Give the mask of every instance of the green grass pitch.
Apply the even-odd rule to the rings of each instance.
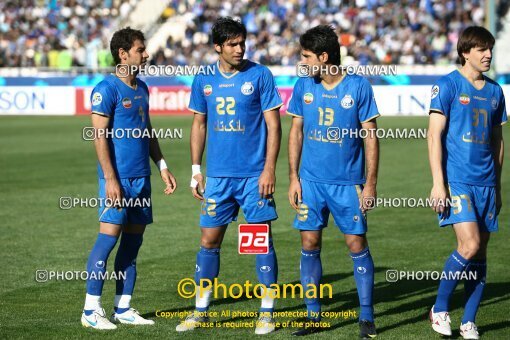
[[[200,338],[207,337],[242,339],[255,337],[252,329],[201,329],[185,334],[176,334],[177,318],[156,318],[156,311],[189,311],[195,301],[179,298],[176,287],[180,279],[193,276],[200,231],[197,224],[201,205],[190,194],[189,132],[191,117],[152,117],[154,128],[183,128],[183,140],[162,140],[161,145],[168,164],[178,180],[179,189],[171,198],[163,195],[163,186],[154,166],[152,179],[154,222],[147,230],[138,260],[138,279],[132,304],[145,316],[156,320],[156,326],[135,328],[124,326],[113,332],[98,332],[83,328],[79,322],[85,294],[85,281],[50,281],[42,284],[35,281],[35,270],[79,271],[85,269],[86,260],[98,232],[97,211],[93,208],[59,209],[58,202],[60,196],[96,197],[97,186],[95,153],[92,142],[82,141],[82,127],[90,126],[89,117],[0,117],[1,207],[0,257],[3,261],[0,279],[0,338],[79,338],[88,337],[137,338]],[[386,270],[441,270],[445,260],[456,244],[451,229],[438,229],[435,215],[429,208],[379,208],[369,213],[369,241],[376,267],[375,300],[376,321],[380,339],[439,338],[427,323],[426,316],[436,294],[438,281],[412,281],[386,282]],[[494,235],[489,248],[488,281],[477,322],[483,338],[500,339],[509,337],[510,277],[508,268],[510,204],[510,165],[507,157],[503,180],[503,210],[500,216],[500,231]],[[378,194],[382,197],[427,197],[432,186],[425,139],[406,140],[381,140],[381,155]],[[290,118],[282,117],[284,135],[278,164],[276,201],[280,218],[274,223],[273,232],[279,263],[279,283],[299,283],[300,242],[298,232],[290,226],[294,215],[287,201],[287,141]],[[333,298],[322,300],[324,311],[357,310],[358,303],[352,271],[352,263],[340,232],[331,222],[324,234],[323,251],[324,282],[333,285]],[[256,282],[253,256],[237,254],[236,225],[231,225],[222,248],[220,281],[226,284]],[[355,338],[358,334],[357,319],[323,319],[332,326],[326,331],[308,338]],[[258,311],[259,301],[243,298],[214,300],[211,311]],[[383,117],[378,120],[380,128],[427,128],[427,117]],[[451,315],[455,339],[458,333],[463,304],[463,289],[461,283],[453,296]],[[109,315],[113,309],[114,281],[107,281],[104,288],[103,305]],[[302,299],[277,300],[277,311],[297,311],[303,308]],[[266,337],[271,340],[289,338],[292,329],[282,328]],[[220,318],[215,321],[251,322],[251,318]],[[505,126],[505,140],[510,143],[510,130]],[[108,268],[112,271],[114,251]]]

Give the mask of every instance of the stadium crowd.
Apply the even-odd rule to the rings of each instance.
[[[217,57],[211,48],[209,35],[213,21],[218,16],[231,16],[241,18],[248,29],[247,48],[247,58],[268,65],[295,65],[299,58],[299,35],[312,26],[328,23],[336,27],[341,40],[343,57],[347,55],[362,64],[449,64],[456,56],[456,42],[460,31],[468,25],[484,25],[484,0],[463,1],[459,0],[319,0],[315,1],[299,0],[207,0],[170,0],[168,6],[169,11],[165,11],[160,20],[172,20],[172,16],[182,16],[187,21],[184,38],[178,41],[168,38],[166,45],[151,56],[151,64],[201,64],[213,62]],[[45,66],[63,68],[74,66],[101,67],[110,65],[111,60],[108,45],[109,38],[120,22],[125,19],[138,0],[123,1],[119,0],[23,0],[0,2],[0,67],[16,67]]]
[[[299,35],[309,28],[319,24],[331,24],[336,27],[343,47],[342,54],[351,56],[362,64],[446,64],[456,57],[455,45],[460,31],[465,27],[473,24],[484,25],[484,0],[465,2],[458,0],[410,0],[398,1],[376,0],[320,0],[316,1],[296,0],[266,0],[206,1],[175,1],[170,2],[178,16],[186,14],[187,22],[185,38],[181,41],[168,40],[165,48],[160,49],[153,59],[153,63],[159,64],[170,63],[179,64],[186,63],[197,64],[214,61],[216,57],[210,48],[208,36],[213,21],[219,15],[228,15],[240,17],[247,27],[249,34],[247,40],[247,57],[267,65],[295,65],[299,58]]]
[[[103,67],[110,66],[112,62],[108,43],[119,22],[127,17],[137,0],[124,1],[118,0],[21,0],[19,1],[0,1],[0,67],[48,67],[64,69],[74,66]]]

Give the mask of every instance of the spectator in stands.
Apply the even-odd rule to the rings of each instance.
[[[162,12],[161,21],[172,20],[177,17],[186,20],[182,37],[170,37],[165,45],[153,54],[152,64],[206,64],[214,62],[218,57],[210,50],[209,34],[212,24],[218,16],[240,17],[248,29],[246,57],[266,65],[295,65],[299,58],[298,38],[306,29],[319,24],[333,24],[337,29],[342,48],[342,59],[350,62],[356,61],[362,64],[443,64],[456,57],[455,48],[459,32],[469,25],[483,25],[485,0],[474,0],[470,2],[459,0],[290,0],[210,0],[206,1],[188,0],[168,0],[168,8]],[[108,42],[113,31],[126,19],[138,0],[24,0],[0,2],[0,67],[54,67],[64,69],[74,66],[85,66],[91,68],[110,66]]]

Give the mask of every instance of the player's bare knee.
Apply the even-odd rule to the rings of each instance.
[[[480,244],[479,240],[469,240],[471,241],[464,242],[460,245],[458,251],[460,255],[466,259],[471,259],[475,257],[478,253],[480,249]]]
[[[349,242],[351,243],[347,243],[348,248],[351,253],[358,253],[362,251],[366,248],[363,242]]]
[[[304,237],[306,238],[302,238],[302,248],[307,251],[319,250],[321,247],[320,240],[319,238],[311,237]]]
[[[220,248],[221,244],[221,241],[217,239],[213,239],[207,238],[202,237],[201,242],[201,247],[209,249],[218,248]]]
[[[365,237],[357,237],[353,238],[346,238],[346,244],[350,252],[354,253],[358,253],[364,250],[368,245],[368,243]]]

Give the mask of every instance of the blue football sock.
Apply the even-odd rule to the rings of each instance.
[[[278,270],[278,266],[276,254],[273,246],[272,239],[269,239],[269,250],[268,254],[260,254],[256,255],[256,269],[259,282],[264,285],[268,288],[273,284],[277,283]],[[259,311],[261,313],[266,312],[273,313],[274,309],[274,304],[272,308],[261,307]]]
[[[454,291],[459,281],[454,278],[460,278],[461,273],[463,272],[470,261],[464,258],[455,250],[450,256],[447,260],[444,266],[442,276],[446,276],[446,278],[442,278],[439,285],[438,292],[433,312],[436,313],[449,311],[449,302],[450,298]],[[458,274],[454,273],[458,272]]]
[[[466,269],[467,279],[464,283],[466,302],[464,314],[462,320],[462,324],[469,322],[475,322],[476,315],[481,301],[485,284],[487,267],[486,264],[486,259],[481,260],[473,260]],[[471,279],[473,275],[476,275],[476,279]]]
[[[115,272],[118,277],[120,273],[125,275],[125,281],[121,276],[116,282],[116,293],[114,311],[120,314],[130,309],[130,298],[133,293],[137,275],[136,266],[136,260],[138,253],[143,241],[143,234],[138,234],[122,233],[122,236],[115,260]]]
[[[306,250],[302,249],[301,253],[300,272],[300,276],[301,282],[305,296],[309,284],[315,285],[315,292],[320,292],[319,286],[322,276],[322,267],[320,255],[321,249],[313,250]],[[321,307],[319,297],[317,296],[314,298],[306,298],[304,299],[307,309],[307,317],[312,320],[316,321],[320,321]]]
[[[365,320],[373,322],[374,320],[373,296],[374,282],[374,264],[368,247],[358,253],[349,253],[353,261],[354,269],[354,277],[356,284],[360,306],[360,311],[359,320]]]
[[[100,233],[99,232],[95,243],[90,253],[87,264],[87,270],[88,276],[86,284],[86,291],[88,295],[97,296],[97,297],[101,296],[104,283],[104,278],[106,270],[107,262],[109,255],[115,246],[118,237]],[[85,307],[85,313],[95,310]],[[87,300],[86,305],[87,307]]]
[[[105,234],[99,233],[93,248],[88,258],[87,267],[88,276],[93,278],[87,280],[87,293],[91,295],[101,296],[104,280],[101,279],[106,271],[107,261],[110,253],[113,249],[117,241],[117,237]]]
[[[202,279],[209,279],[212,283],[214,279],[218,277],[219,272],[220,268],[220,248],[209,248],[201,247],[199,252],[197,254],[196,263],[195,280],[195,284],[200,287]],[[205,299],[199,302],[199,292],[197,295],[196,310],[203,312],[208,311],[209,307],[209,298]],[[203,288],[207,288],[208,284],[207,286],[204,282]]]

